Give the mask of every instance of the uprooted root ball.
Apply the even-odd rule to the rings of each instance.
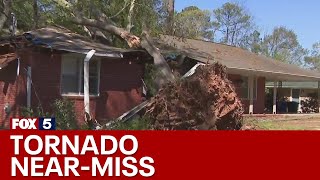
[[[237,130],[241,128],[243,109],[242,104],[236,93],[232,83],[227,78],[226,67],[216,63],[216,64],[204,66],[200,66],[193,75],[183,80],[170,83],[160,90],[147,107],[146,114],[151,120],[155,130],[194,130],[203,129],[207,130],[211,129],[224,130]]]

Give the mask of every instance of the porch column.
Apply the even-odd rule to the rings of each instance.
[[[89,64],[90,60],[94,54],[95,52],[95,50],[92,50],[88,52],[84,60],[84,104],[85,112],[89,114],[90,116],[90,99],[89,94],[90,96],[89,89]]]
[[[254,78],[253,76],[249,76],[248,78],[249,94],[249,101],[250,99],[249,106],[249,114],[253,114],[254,110],[253,112],[254,109],[253,102],[254,86]]]
[[[317,90],[318,94],[318,104],[319,114],[320,112],[320,81],[318,81],[318,92]]]
[[[32,79],[31,68],[29,65],[27,68],[27,107],[30,108],[31,106],[31,95]]]
[[[273,114],[276,114],[277,112],[277,104],[276,100],[277,96],[277,81],[274,81],[273,94]]]
[[[88,62],[84,61],[84,103],[85,113],[86,111],[89,115],[90,113],[90,104],[89,93],[90,95],[89,90],[89,60]]]

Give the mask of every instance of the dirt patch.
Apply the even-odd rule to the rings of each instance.
[[[150,104],[147,107],[146,114],[152,122],[154,129],[163,130],[196,130],[203,129],[207,130],[211,129],[224,130],[237,130],[241,128],[242,122],[243,106],[235,91],[234,87],[227,77],[226,67],[217,63],[211,65],[201,66],[196,70],[195,74],[188,78],[167,84],[164,88],[160,89],[159,93],[152,99]]]

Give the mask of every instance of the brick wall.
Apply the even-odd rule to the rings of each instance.
[[[17,68],[18,62],[16,61],[12,61],[8,66],[3,69],[0,70],[0,128],[7,128],[9,127],[9,123],[10,117],[15,116],[19,116],[20,112],[20,107],[26,105],[26,74],[24,70],[25,66],[26,65],[22,62],[21,61],[19,77],[18,75],[17,77]],[[9,114],[6,114],[5,110],[4,109],[7,104],[9,106],[11,110]]]
[[[38,52],[34,52],[27,57],[30,64],[32,68],[32,79],[33,83],[32,92],[32,107],[37,107],[40,103],[46,113],[51,111],[51,104],[57,99],[61,98],[60,93],[60,83],[61,69],[60,71],[61,65],[61,55],[59,54],[44,53]]]
[[[104,122],[109,119],[116,118],[123,114],[125,112],[131,109],[142,102],[142,82],[141,80],[143,76],[143,65],[132,61],[126,60],[120,60],[101,60],[100,81],[99,97],[90,97],[90,111],[95,118]],[[83,121],[83,115],[84,109],[83,96],[79,96],[75,97],[67,97],[75,102],[75,107],[78,118],[81,121]]]
[[[110,60],[108,59],[101,60],[100,87],[100,97],[90,97],[90,107],[92,115],[98,119],[106,120],[111,118],[115,118],[142,102],[142,80],[144,69],[144,65],[134,61],[119,59]],[[60,92],[61,70],[61,59],[62,55],[57,53],[53,54],[50,52],[32,51],[25,51],[20,54],[24,69],[29,64],[32,68],[32,79],[33,83],[32,92],[32,107],[36,108],[41,104],[45,112],[51,112],[52,110],[51,104],[57,99],[63,98],[67,98],[74,101],[76,114],[80,125],[84,119],[83,113],[84,111],[83,96],[70,97],[62,97]],[[9,121],[9,117],[15,116],[19,116],[19,110],[21,106],[26,106],[26,74],[24,70],[22,75],[15,79],[16,69],[16,64],[11,65],[2,70],[0,85],[1,90],[0,99],[0,105],[1,111],[0,116],[2,125]],[[12,113],[6,117],[2,109],[7,102],[12,106]]]

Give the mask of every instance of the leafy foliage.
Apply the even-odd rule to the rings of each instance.
[[[74,109],[74,103],[70,101],[66,100],[55,100],[55,101],[52,106],[53,108],[53,112],[55,116],[57,129],[65,130],[70,129],[78,129],[77,121]]]
[[[212,40],[213,38],[213,34],[211,30],[212,25],[210,19],[210,12],[207,10],[202,10],[195,6],[191,6],[183,9],[182,12],[176,14],[175,19],[175,31],[174,33],[176,36],[189,38],[196,39],[205,39]]]
[[[42,108],[38,106],[36,109],[34,109],[26,107],[22,107],[21,110],[21,115],[24,117],[50,117],[50,114],[45,112],[43,112]]]
[[[151,128],[151,123],[149,119],[145,117],[140,117],[142,118],[136,118],[132,120],[124,122],[119,122],[121,121],[116,122],[109,127],[108,129],[113,130],[150,130]]]
[[[253,17],[242,7],[239,4],[235,3],[226,3],[220,8],[216,9],[213,11],[214,17],[213,25],[215,30],[221,37],[220,42],[230,45],[236,46],[240,46],[244,44],[246,42],[244,42],[251,33],[254,28]]]
[[[86,124],[81,127],[78,126],[77,123],[74,107],[74,103],[68,100],[64,100],[56,99],[52,105],[51,105],[53,110],[51,113],[45,112],[43,112],[42,108],[39,107],[35,109],[36,110],[30,108],[24,107],[21,110],[21,115],[25,117],[55,117],[56,121],[56,128],[62,130],[75,130],[80,128],[83,129],[89,129]]]
[[[272,34],[268,35],[265,36],[261,46],[262,53],[269,57],[271,57],[277,60],[288,63],[293,64],[301,65],[304,57],[307,53],[306,49],[302,48],[298,41],[297,36],[293,30],[288,29],[284,27],[278,27],[273,30]]]
[[[145,70],[144,81],[146,85],[147,89],[147,92],[148,96],[153,96],[157,93],[157,89],[156,84],[154,80],[158,74],[159,72],[153,64],[146,64],[145,66]]]
[[[312,49],[310,55],[305,57],[305,61],[308,67],[312,68],[311,69],[320,71],[320,42],[316,42],[318,43],[313,44]]]
[[[61,5],[60,0],[26,0],[28,1],[20,0],[14,0],[12,3],[12,10],[15,14],[17,18],[19,31],[28,31],[35,28],[36,18],[38,22],[38,27],[44,27],[50,25],[56,25],[64,27],[84,35],[88,35],[84,27],[71,23],[72,14],[72,10]],[[80,0],[76,1],[69,1],[67,2],[75,6],[81,13],[84,17],[96,19],[105,18],[117,23],[118,27],[126,27],[128,21],[129,7],[131,0]],[[133,26],[132,30],[134,34],[141,34],[144,25],[153,33],[160,32],[160,21],[162,9],[162,0],[135,0],[132,17],[133,22]],[[113,35],[106,32],[102,32],[106,37],[116,44],[121,45]],[[93,28],[89,28],[89,29],[93,35],[97,31]],[[8,20],[7,27],[10,23],[10,17]],[[33,5],[36,1],[36,6]]]

